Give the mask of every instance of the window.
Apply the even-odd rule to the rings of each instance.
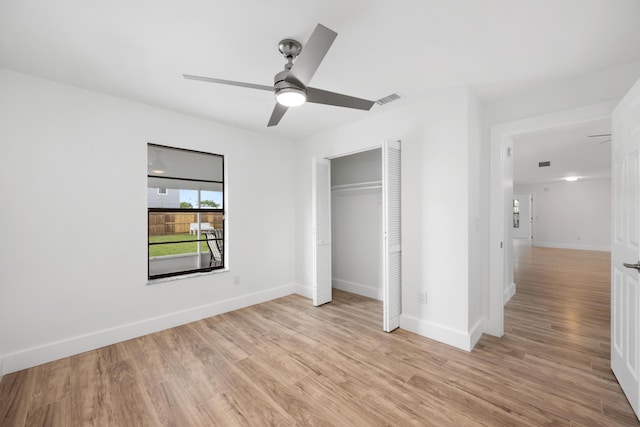
[[[148,143],[148,279],[154,279],[215,270],[224,268],[224,250],[225,246],[224,225],[224,156],[215,154],[170,147]]]

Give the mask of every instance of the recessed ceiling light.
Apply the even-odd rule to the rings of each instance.
[[[564,180],[568,182],[573,182],[578,180],[580,178],[576,176],[568,176],[570,177],[565,177]]]

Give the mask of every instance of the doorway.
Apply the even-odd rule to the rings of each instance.
[[[331,190],[332,288],[383,301],[382,278],[382,148],[370,150],[331,159]]]
[[[390,332],[400,326],[401,304],[401,279],[402,257],[401,232],[401,160],[400,141],[385,140],[380,149],[362,151],[331,157],[331,160],[314,158],[312,165],[313,292],[313,303],[317,306],[330,302],[334,278],[332,262],[334,237],[347,242],[350,246],[347,259],[358,265],[340,262],[341,273],[360,271],[361,275],[352,277],[369,277],[368,284],[338,278],[337,286],[380,295],[380,282],[383,305],[383,330]],[[332,187],[335,192],[361,192],[356,212],[350,212],[349,206],[354,207],[354,199],[348,197],[340,201],[340,212],[345,215],[348,229],[359,221],[374,225],[349,231],[355,233],[355,239],[378,242],[373,248],[350,248],[355,243],[334,232],[332,224]],[[338,170],[332,183],[331,166],[335,160]],[[380,212],[380,217],[366,211],[367,207]],[[378,256],[380,261],[376,266],[369,263]],[[347,157],[365,152],[359,156]],[[381,197],[376,197],[379,189]],[[377,271],[379,279],[374,279]],[[347,167],[340,166],[343,161]]]
[[[520,135],[553,129],[609,118],[616,101],[609,101],[556,113],[524,119],[493,126],[491,130],[491,170],[490,193],[490,272],[488,317],[485,326],[485,332],[497,336],[504,335],[504,313],[505,293],[513,282],[514,276],[513,255],[513,245],[512,206],[514,190],[514,165],[513,160],[514,140]]]

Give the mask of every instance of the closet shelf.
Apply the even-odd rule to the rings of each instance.
[[[333,191],[359,190],[369,189],[373,189],[382,188],[382,181],[373,181],[371,182],[366,182],[349,184],[337,185],[331,187],[332,192]]]

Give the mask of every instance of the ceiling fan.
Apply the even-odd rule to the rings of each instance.
[[[369,110],[376,102],[311,87],[308,84],[337,36],[337,33],[318,23],[303,50],[301,45],[298,41],[291,39],[285,39],[280,42],[278,48],[287,61],[283,70],[274,76],[274,85],[271,86],[233,81],[207,77],[183,74],[183,78],[194,80],[237,86],[274,92],[277,101],[267,126],[269,127],[277,125],[290,106],[294,107],[309,102],[365,110]]]
[[[588,135],[588,137],[609,137],[609,139],[604,140],[599,143],[601,144],[605,144],[603,143],[611,142],[612,139],[610,137],[613,135],[610,133],[608,134],[602,134]]]

